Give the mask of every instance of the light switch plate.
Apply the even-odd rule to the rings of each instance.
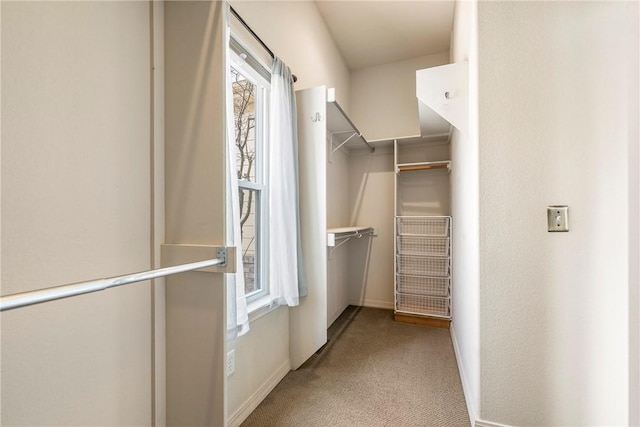
[[[548,232],[569,232],[568,206],[547,206],[548,226]]]

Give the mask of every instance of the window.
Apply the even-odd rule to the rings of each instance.
[[[245,292],[248,301],[252,301],[268,294],[267,256],[268,222],[268,187],[266,181],[267,162],[268,112],[269,82],[262,76],[266,70],[259,71],[246,60],[247,53],[238,53],[233,49],[237,53],[232,54],[231,75],[231,82],[233,94],[235,139],[236,144],[237,174],[239,185],[240,213],[242,238],[242,254],[244,266]]]

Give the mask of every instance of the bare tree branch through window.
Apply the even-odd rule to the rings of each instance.
[[[257,160],[256,145],[256,96],[257,88],[255,84],[244,76],[240,71],[232,67],[231,69],[234,113],[235,140],[237,163],[237,177],[240,183],[239,194],[240,220],[243,249],[243,260],[245,267],[245,292],[249,294],[258,290],[259,285],[256,281],[256,236],[258,200],[257,200],[259,192],[241,183],[256,183],[256,164]]]

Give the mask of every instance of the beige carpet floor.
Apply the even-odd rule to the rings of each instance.
[[[248,418],[241,426],[247,427],[260,426],[324,427],[335,426],[363,427],[392,426],[404,427],[421,426],[470,426],[449,330],[395,323],[392,318],[392,311],[350,306],[331,327],[328,332],[329,342],[296,371],[291,371]]]

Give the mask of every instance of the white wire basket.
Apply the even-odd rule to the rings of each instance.
[[[396,291],[399,293],[423,295],[443,297],[448,297],[450,290],[450,279],[446,277],[410,276],[412,275],[396,275]]]
[[[438,236],[445,237],[449,236],[449,231],[450,217],[397,217],[397,235],[430,236]]]
[[[400,293],[396,295],[396,311],[414,314],[428,315],[442,317],[450,317],[450,299],[446,298],[429,296]]]
[[[418,255],[443,256],[449,256],[450,240],[448,237],[433,237],[409,236],[399,235],[397,238],[397,250],[399,254]]]
[[[402,274],[428,276],[448,276],[449,274],[450,262],[448,257],[432,257],[411,255],[397,254],[397,273]]]

